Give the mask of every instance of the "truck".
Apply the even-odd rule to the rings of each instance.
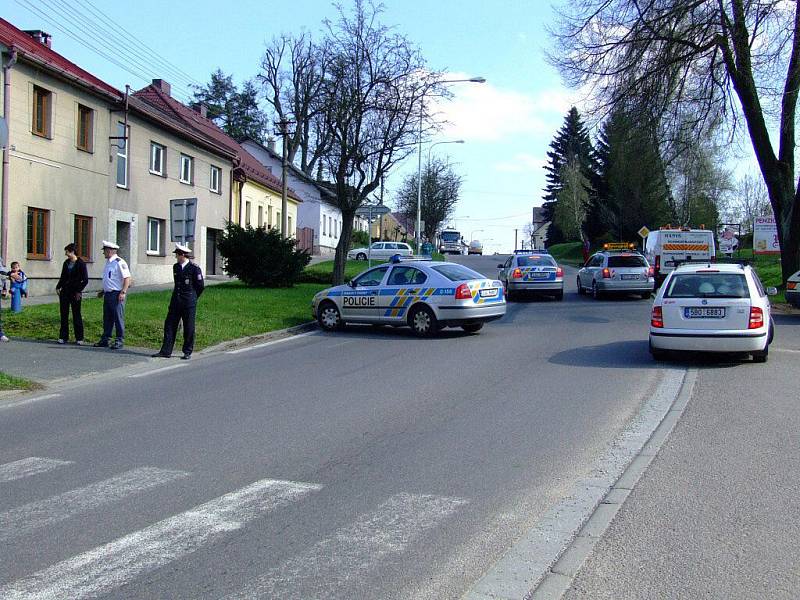
[[[439,252],[442,254],[463,254],[463,243],[461,233],[455,229],[447,228],[442,230],[439,237],[440,241],[439,246]]]
[[[667,226],[648,233],[645,245],[645,257],[653,268],[656,283],[658,287],[672,270],[682,262],[699,262],[703,261],[714,262],[716,258],[714,232],[706,229],[692,229],[685,227],[673,227]]]

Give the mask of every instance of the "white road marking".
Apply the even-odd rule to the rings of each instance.
[[[796,349],[782,348],[777,348],[774,347],[770,348],[771,353],[772,352],[787,353],[800,353],[800,350]]]
[[[126,472],[114,477],[54,496],[45,500],[37,501],[0,513],[0,543],[11,538],[20,537],[36,529],[64,521],[76,515],[119,500],[147,489],[189,476],[189,473],[150,467],[143,467]]]
[[[133,374],[128,376],[128,378],[137,378],[146,377],[155,374],[176,369],[184,367],[189,364],[185,361],[181,362],[181,363],[160,368],[140,373]]]
[[[349,525],[338,530],[330,537],[322,540],[307,551],[287,561],[283,565],[252,581],[225,599],[279,598],[283,599],[328,597],[347,584],[364,577],[388,556],[400,554],[424,532],[436,526],[465,504],[466,500],[428,495],[404,494],[391,497],[376,510],[361,517]]]
[[[312,331],[275,340],[270,341],[226,352],[228,354],[238,354],[262,348],[280,343],[312,335],[319,335],[317,330]]]
[[[45,400],[56,398],[62,395],[59,393],[51,393],[53,394],[48,394],[31,398],[26,398],[16,401],[9,402],[4,404],[0,405],[0,410],[2,410],[16,407]]]
[[[63,466],[73,464],[73,461],[65,461],[53,459],[36,457],[30,457],[1,465],[0,466],[0,482],[7,482],[47,472]]]
[[[320,485],[277,480],[260,480],[246,487],[220,497],[133,533],[64,561],[0,588],[0,598],[7,600],[33,599],[46,600],[89,598],[100,596],[129,583],[139,574],[156,569],[193,552],[205,545],[216,541],[223,536],[244,526],[246,522],[302,498],[307,494],[322,489]]]

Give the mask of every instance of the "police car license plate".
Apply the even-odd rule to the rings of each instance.
[[[498,289],[496,288],[490,288],[486,289],[481,289],[480,292],[480,296],[483,298],[490,298],[497,297],[498,293]]]
[[[686,307],[684,311],[685,318],[725,318],[725,308],[692,307]]]
[[[532,274],[533,278],[538,279],[544,279],[548,278],[550,274],[547,272],[533,272]]]
[[[633,280],[638,279],[638,275],[634,274],[622,274],[621,277],[622,280]]]

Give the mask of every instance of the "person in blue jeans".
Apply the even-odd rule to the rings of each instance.
[[[11,300],[11,311],[17,313],[22,311],[21,299],[27,296],[28,281],[24,271],[21,270],[19,262],[15,261],[10,264],[10,270],[8,274],[9,292]]]
[[[124,312],[127,290],[131,281],[131,274],[127,264],[122,258],[117,255],[119,245],[103,240],[103,253],[106,259],[103,277],[103,290],[97,294],[104,299],[103,310],[103,334],[99,341],[93,345],[97,347],[108,347],[113,350],[123,349],[124,341]],[[112,332],[115,328],[117,337],[114,342],[110,343]]]

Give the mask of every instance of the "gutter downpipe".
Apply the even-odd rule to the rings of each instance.
[[[2,190],[0,198],[0,222],[2,222],[2,228],[0,231],[0,256],[8,261],[8,233],[9,227],[8,223],[9,205],[10,151],[10,131],[9,134],[9,140],[4,149],[2,162],[3,168]],[[16,64],[18,55],[16,47],[12,45],[10,49],[10,56],[7,62],[3,63],[3,78],[4,82],[3,99],[3,117],[10,129],[10,120],[9,115],[10,109],[11,87],[11,73],[12,67]]]

